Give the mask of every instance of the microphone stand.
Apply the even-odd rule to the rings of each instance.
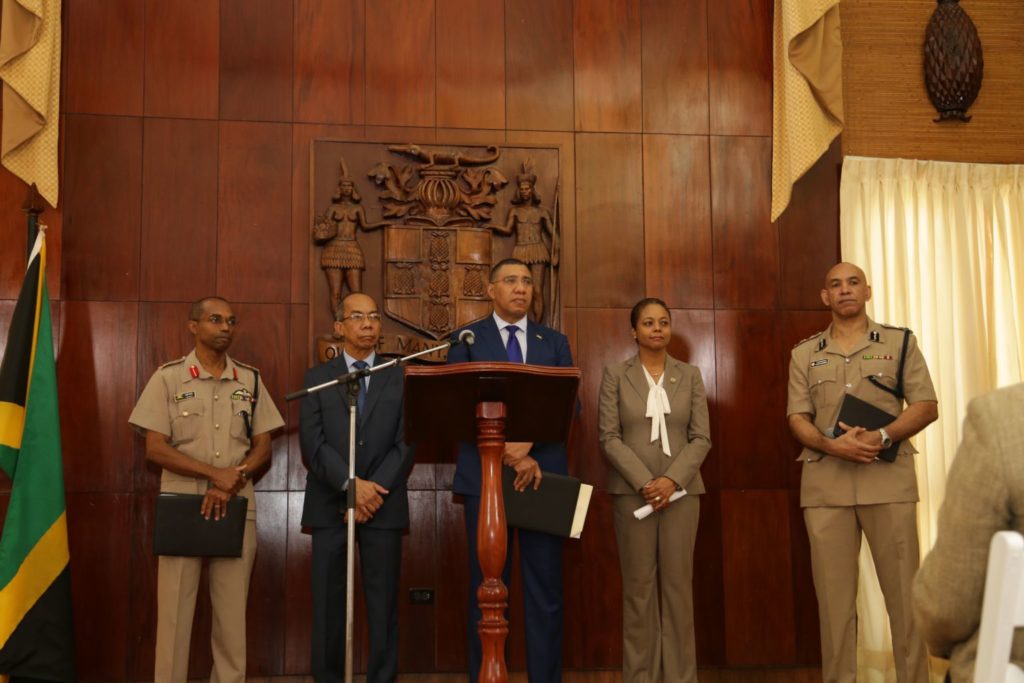
[[[346,373],[324,383],[292,392],[284,396],[287,402],[341,384],[347,384],[347,392],[349,419],[349,440],[347,494],[346,507],[347,529],[346,580],[346,630],[345,653],[345,683],[352,683],[353,679],[354,596],[354,564],[356,483],[355,466],[356,444],[356,418],[357,398],[362,380],[372,374],[428,354],[447,349],[459,343],[473,344],[473,338],[466,339],[460,338],[399,358],[394,358],[378,365]]]

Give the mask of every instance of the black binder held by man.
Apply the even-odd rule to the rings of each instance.
[[[833,437],[838,438],[847,431],[839,427],[840,423],[853,427],[861,427],[867,430],[875,430],[887,426],[895,420],[896,416],[848,393],[844,395],[833,431]],[[909,331],[905,330],[897,375],[896,388],[888,387],[874,377],[867,378],[877,387],[893,395],[900,401],[904,400],[903,384],[904,366],[908,349]],[[895,461],[902,441],[894,441],[890,446],[879,453],[878,458],[890,463]]]
[[[203,495],[162,493],[157,496],[155,510],[153,551],[155,555],[204,557],[241,557],[248,503],[246,497],[234,496],[227,503],[227,514],[218,520],[204,518],[200,512]]]

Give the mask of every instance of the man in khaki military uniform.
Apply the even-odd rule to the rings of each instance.
[[[856,599],[861,532],[867,537],[890,618],[898,683],[928,683],[928,671],[925,647],[912,619],[910,585],[919,563],[915,508],[918,497],[912,445],[908,440],[937,418],[937,398],[923,357],[913,335],[909,334],[903,377],[905,402],[869,379],[895,390],[905,330],[869,320],[864,308],[872,293],[861,268],[842,262],[829,270],[821,294],[822,302],[831,309],[833,321],[828,329],[801,342],[793,349],[790,366],[787,415],[791,431],[803,446],[801,500],[811,548],[813,577],[819,608],[824,683],[853,683],[856,679]],[[839,425],[848,431],[838,438],[831,438],[842,398],[847,392],[897,417],[886,427],[869,431],[858,425]],[[877,460],[877,455],[891,443],[903,441],[894,463]]]
[[[227,354],[237,322],[227,301],[213,296],[193,304],[187,327],[195,338],[195,348],[186,357],[161,366],[150,379],[128,421],[146,437],[146,458],[162,467],[161,492],[204,494],[200,513],[218,519],[227,514],[227,501],[236,493],[249,499],[241,558],[213,558],[209,560],[209,582],[213,616],[212,628],[213,682],[244,682],[246,667],[246,609],[248,588],[256,550],[256,512],[251,477],[269,462],[271,451],[271,432],[285,424],[255,369],[232,360]],[[188,674],[189,646],[202,558],[160,556],[158,571],[155,683],[185,682]]]

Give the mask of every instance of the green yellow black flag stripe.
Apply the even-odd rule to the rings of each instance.
[[[45,274],[46,257],[45,234],[40,232],[29,260],[25,279],[8,331],[8,339],[0,369],[0,467],[12,481],[10,499],[0,541],[0,673],[17,680],[75,681],[74,649],[71,613],[69,559],[53,338]]]

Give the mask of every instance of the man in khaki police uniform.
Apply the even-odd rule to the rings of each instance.
[[[906,409],[901,399],[874,384],[869,378],[895,390],[905,330],[873,322],[864,311],[872,292],[860,267],[842,262],[829,270],[820,298],[831,309],[833,321],[828,329],[799,343],[791,353],[787,415],[791,431],[804,447],[799,459],[803,461],[801,500],[811,548],[813,577],[819,608],[824,683],[853,683],[856,679],[856,599],[861,532],[867,537],[890,618],[897,679],[898,683],[928,683],[928,673],[925,647],[912,619],[910,586],[919,562],[915,507],[918,496],[913,455],[916,451],[908,440],[937,418],[937,399],[925,362],[913,335],[909,333],[903,380]],[[858,425],[839,425],[848,431],[838,438],[831,438],[842,398],[847,392],[897,417],[886,427],[869,431]],[[894,463],[875,459],[884,447],[902,441]]]
[[[150,379],[128,421],[146,436],[146,458],[162,467],[161,492],[204,494],[200,513],[218,519],[227,514],[227,501],[236,493],[249,499],[241,558],[214,558],[209,560],[209,580],[213,617],[212,628],[213,682],[244,682],[246,666],[246,611],[248,587],[256,551],[255,506],[251,477],[270,461],[270,433],[284,424],[257,371],[226,356],[237,322],[227,301],[213,296],[193,304],[187,327],[195,338],[195,348],[186,357],[161,366]],[[202,558],[160,556],[158,571],[155,683],[183,682],[187,679],[190,639]]]

